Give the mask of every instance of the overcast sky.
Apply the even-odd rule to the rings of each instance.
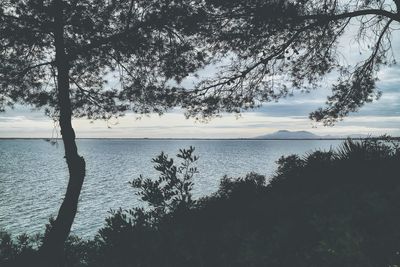
[[[316,124],[308,119],[308,114],[319,107],[323,107],[326,100],[326,96],[330,94],[330,81],[326,82],[319,90],[306,94],[298,94],[293,97],[281,100],[277,103],[267,103],[260,108],[252,111],[243,113],[239,119],[230,114],[225,114],[220,118],[216,118],[208,123],[199,123],[192,119],[186,119],[181,111],[176,109],[162,116],[152,115],[139,119],[133,114],[128,114],[124,117],[109,122],[97,121],[93,123],[84,119],[73,120],[73,124],[78,137],[139,138],[241,138],[253,137],[269,133],[282,129],[295,131],[300,130],[305,130],[321,135],[378,134],[389,134],[395,136],[400,136],[400,64],[384,68],[379,72],[378,88],[384,93],[380,99],[363,107],[358,113],[353,114],[332,127],[325,127],[320,124]],[[0,113],[0,137],[41,137],[46,138],[55,137],[60,129],[40,111],[33,111],[26,107],[18,107],[13,110],[8,110],[4,113]],[[346,62],[351,64],[362,57],[360,49],[351,38],[345,36],[341,44],[341,51]],[[396,32],[393,39],[394,53],[396,60],[400,62],[400,35]],[[212,70],[204,70],[201,75],[206,76]]]

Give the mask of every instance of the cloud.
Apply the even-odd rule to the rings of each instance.
[[[154,114],[137,121],[135,114],[129,114],[117,120],[108,122],[102,121],[91,122],[85,119],[77,119],[72,122],[78,137],[121,138],[242,138],[253,137],[283,129],[294,130],[307,130],[321,135],[332,134],[354,134],[358,133],[371,134],[381,134],[388,133],[394,135],[400,135],[399,127],[400,121],[400,116],[383,117],[379,116],[360,116],[347,118],[333,127],[326,127],[312,122],[305,116],[270,116],[262,112],[248,112],[237,118],[231,114],[225,114],[220,118],[216,118],[207,123],[199,123],[192,119],[186,119],[182,113],[176,112],[160,116]],[[51,120],[44,118],[40,120],[30,120],[28,116],[15,116],[0,121],[0,137],[36,137],[49,138],[56,135],[59,130]]]

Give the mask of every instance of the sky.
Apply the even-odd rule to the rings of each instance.
[[[323,107],[327,97],[330,93],[330,85],[329,78],[318,90],[303,94],[299,93],[275,103],[266,103],[260,108],[245,112],[239,117],[229,114],[225,114],[206,123],[197,122],[193,119],[186,119],[181,110],[175,109],[161,116],[154,114],[140,118],[130,112],[123,117],[109,121],[99,121],[91,122],[86,119],[74,119],[73,124],[78,138],[219,138],[250,138],[282,130],[298,131],[303,130],[320,135],[326,135],[343,136],[355,134],[364,134],[375,135],[388,134],[394,136],[400,136],[400,65],[382,68],[379,72],[378,89],[384,93],[379,100],[365,105],[360,111],[351,115],[333,126],[327,127],[308,119],[308,114],[319,107]],[[18,106],[14,109],[0,114],[0,138],[50,138],[59,136],[59,126],[44,115],[43,111],[35,111],[25,106]],[[361,58],[364,51],[355,42],[349,33],[340,43],[340,50],[346,63],[352,64]],[[400,35],[397,30],[393,35],[393,50],[395,59],[400,62]],[[211,69],[204,69],[200,75],[209,76],[215,70]]]

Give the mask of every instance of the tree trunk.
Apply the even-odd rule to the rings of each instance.
[[[54,30],[56,53],[57,83],[59,108],[59,120],[65,152],[65,158],[68,166],[69,174],[69,180],[65,196],[56,218],[45,238],[44,242],[40,250],[41,259],[44,265],[51,266],[61,266],[64,259],[64,244],[68,236],[77,211],[78,201],[85,175],[85,162],[83,157],[79,156],[75,140],[75,133],[71,123],[72,114],[70,97],[69,68],[69,61],[65,50],[64,35],[63,4],[62,0],[54,0]]]

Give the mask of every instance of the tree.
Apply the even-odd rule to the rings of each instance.
[[[170,80],[175,80],[178,84],[183,78],[208,62],[210,57],[203,44],[202,40],[193,35],[197,23],[202,17],[200,6],[194,1],[185,1],[125,0],[121,1],[91,0],[2,0],[0,6],[0,110],[4,111],[7,107],[22,104],[44,109],[47,114],[59,121],[69,173],[69,181],[65,196],[56,218],[47,234],[41,250],[49,266],[55,266],[62,257],[63,245],[69,234],[77,209],[78,201],[85,174],[85,160],[79,155],[75,139],[75,133],[71,123],[72,117],[87,117],[91,119],[108,119],[114,116],[119,116],[129,110],[139,113],[155,112],[160,113],[178,104],[179,88],[172,86]],[[109,77],[113,75],[118,76],[120,84],[118,88],[108,85],[105,76]]]
[[[332,86],[332,94],[327,101],[327,106],[310,114],[310,118],[327,124],[331,124],[379,97],[381,93],[376,90],[377,73],[381,66],[395,64],[395,59],[392,53],[391,39],[400,21],[400,0],[355,0],[348,1],[326,0],[321,1],[309,0],[266,0],[234,0],[230,1],[218,0],[206,0],[212,23],[207,24],[202,32],[212,50],[217,52],[221,59],[232,58],[215,78],[200,82],[191,93],[187,102],[188,116],[193,115],[203,118],[222,111],[238,112],[259,106],[265,102],[274,101],[292,94],[296,90],[308,92],[321,86],[321,81],[329,74],[337,76],[337,80]],[[346,66],[341,63],[339,40],[346,33],[352,34],[362,51],[367,50],[365,58],[353,65]]]

